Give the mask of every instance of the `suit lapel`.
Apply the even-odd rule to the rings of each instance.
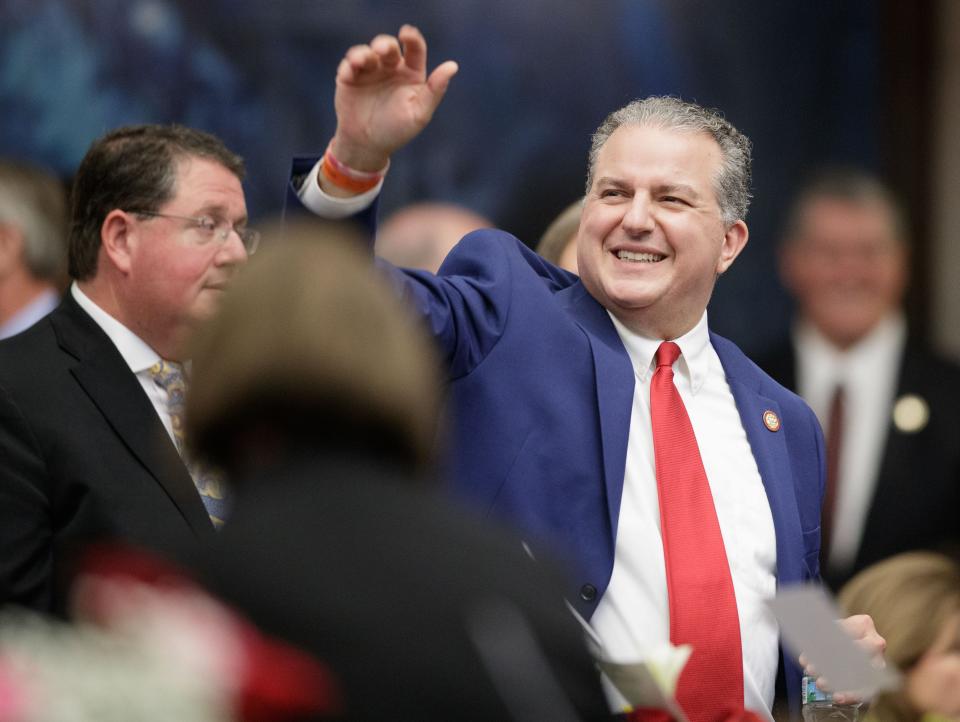
[[[579,282],[558,294],[562,305],[566,307],[584,331],[590,344],[594,363],[594,374],[598,404],[607,503],[612,543],[616,538],[623,484],[634,389],[634,372],[625,348],[605,309],[591,297]]]
[[[59,313],[51,316],[60,347],[78,360],[71,373],[103,415],[116,434],[156,481],[161,485],[198,537],[213,533],[213,528],[194,485],[173,444],[139,382],[108,337],[68,293]]]
[[[758,392],[759,377],[739,350],[726,340],[711,333],[711,341],[722,363],[763,483],[775,525],[777,554],[777,579],[780,584],[803,580],[805,575],[797,551],[804,549],[792,474],[792,467],[786,443],[785,429],[770,431],[764,423],[764,414],[770,410],[782,421],[783,417],[778,402]]]

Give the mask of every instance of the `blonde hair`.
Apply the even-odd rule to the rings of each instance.
[[[235,463],[236,441],[258,425],[279,434],[281,440],[317,448],[355,445],[385,453],[419,468],[433,460],[440,392],[439,365],[425,331],[376,270],[362,240],[342,227],[312,222],[286,227],[281,243],[268,238],[265,250],[253,258],[228,292],[218,313],[192,340],[192,381],[187,410],[187,432],[198,451],[229,470]]]
[[[581,198],[567,206],[550,224],[539,241],[535,251],[544,258],[554,264],[558,264],[565,249],[575,236],[578,230],[583,206],[584,199]]]
[[[878,632],[886,641],[885,658],[906,672],[931,648],[944,627],[960,613],[960,566],[948,557],[937,553],[916,551],[900,554],[870,566],[851,579],[842,589],[839,596],[840,607],[849,614],[870,614]],[[874,705],[872,711],[878,719],[901,720],[919,719],[921,715],[900,692],[881,696]]]

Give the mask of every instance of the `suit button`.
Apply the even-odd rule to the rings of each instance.
[[[597,595],[597,588],[590,584],[584,584],[580,590],[580,596],[583,601],[590,602],[594,601]]]

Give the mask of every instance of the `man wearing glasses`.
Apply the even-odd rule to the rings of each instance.
[[[74,282],[59,309],[23,334],[0,344],[0,604],[11,602],[40,609],[59,609],[70,558],[85,542],[102,537],[119,539],[164,553],[210,538],[229,513],[229,486],[183,447],[183,395],[190,376],[182,364],[185,342],[194,326],[211,314],[234,274],[255,250],[260,236],[246,227],[247,214],[242,186],[243,162],[214,137],[185,127],[146,125],[117,129],[94,142],[76,173],[72,198],[68,269]]]

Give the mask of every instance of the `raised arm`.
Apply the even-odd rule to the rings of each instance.
[[[414,138],[430,121],[458,67],[454,61],[444,62],[427,75],[427,45],[420,31],[411,25],[403,25],[397,36],[379,35],[368,44],[354,46],[347,51],[337,70],[335,101],[337,128],[329,150],[336,160],[355,171],[363,173],[376,173],[384,169],[392,154]],[[353,192],[332,183],[321,174],[318,181],[326,193],[341,197],[351,196]]]

